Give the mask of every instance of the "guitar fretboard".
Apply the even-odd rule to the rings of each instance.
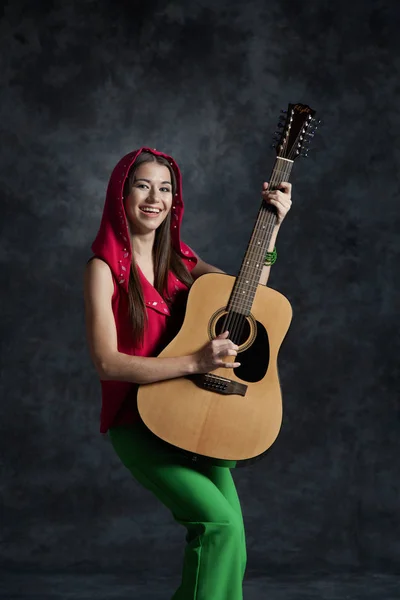
[[[252,306],[264,263],[264,261],[277,220],[275,208],[263,201],[259,210],[257,217],[238,276],[234,285],[227,309],[244,315],[249,315],[251,311]],[[289,181],[290,176],[293,164],[292,160],[277,157],[274,167],[271,174],[269,186],[269,190],[276,190],[282,181]]]

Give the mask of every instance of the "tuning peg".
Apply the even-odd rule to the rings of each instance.
[[[271,144],[270,148],[271,147],[273,149],[277,147],[277,145],[275,144]]]
[[[285,110],[281,109],[280,113],[285,114],[287,114],[287,110]]]
[[[316,118],[312,119],[312,126],[314,130],[314,131],[319,128],[318,127],[322,126],[322,121],[319,119],[314,119]]]

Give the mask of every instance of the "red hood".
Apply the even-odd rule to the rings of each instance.
[[[132,252],[128,227],[123,200],[124,185],[132,165],[139,154],[143,151],[151,152],[152,154],[166,158],[174,170],[177,186],[171,209],[171,236],[173,246],[182,257],[195,256],[189,247],[180,240],[180,228],[184,211],[181,175],[178,165],[171,157],[154,149],[143,147],[124,156],[114,168],[109,181],[103,213],[99,231],[91,247],[94,254],[107,262],[113,273],[117,282],[128,292],[128,282],[132,257]]]

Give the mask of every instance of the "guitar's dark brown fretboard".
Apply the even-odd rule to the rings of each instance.
[[[228,304],[228,309],[244,315],[250,314],[252,306],[264,263],[264,259],[271,239],[276,222],[275,208],[263,201],[259,210],[246,252]],[[292,170],[293,161],[278,157],[273,168],[270,179],[269,188],[275,191],[282,181],[288,181]]]

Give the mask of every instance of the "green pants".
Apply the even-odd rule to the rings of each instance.
[[[114,448],[122,462],[140,484],[152,492],[171,512],[175,520],[186,528],[187,532],[181,584],[171,600],[243,600],[242,585],[246,564],[246,549],[244,527],[240,503],[229,467],[196,464],[190,461],[174,448],[165,444],[150,432],[140,421],[139,423],[129,427],[115,427],[110,430],[110,438]]]

